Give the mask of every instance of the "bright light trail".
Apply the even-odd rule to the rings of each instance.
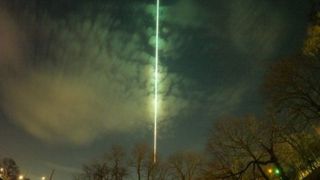
[[[160,0],[157,0],[156,9],[156,35],[155,54],[155,62],[154,79],[155,77],[154,86],[154,146],[153,159],[154,163],[155,163],[157,159],[156,154],[157,156],[157,130],[158,112],[158,72],[159,53],[159,18]]]

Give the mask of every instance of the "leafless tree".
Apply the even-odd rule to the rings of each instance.
[[[207,176],[220,179],[233,178],[239,179],[246,178],[244,179],[257,178],[270,179],[265,169],[267,165],[274,165],[281,173],[279,176],[283,179],[288,179],[282,164],[280,162],[278,153],[276,148],[279,143],[278,132],[276,128],[270,123],[263,123],[263,120],[258,120],[253,116],[247,116],[242,118],[227,118],[219,120],[214,126],[209,137],[207,148],[208,152],[212,159],[209,165]],[[214,169],[216,173],[212,172]]]
[[[89,165],[84,165],[82,169],[83,172],[80,174],[75,176],[74,179],[79,180],[111,180],[111,174],[110,169],[107,164],[107,162],[96,162]]]
[[[107,152],[106,156],[94,161],[94,163],[88,165],[84,165],[82,169],[82,173],[78,175],[75,175],[74,179],[79,180],[121,180],[128,175],[128,169],[127,162],[125,154],[125,152],[122,147],[118,145],[113,145],[115,146],[112,146],[109,152]]]
[[[285,114],[286,118],[292,120],[299,120],[303,119],[306,124],[313,122],[320,123],[320,59],[315,59],[309,58],[305,56],[300,55],[295,57],[285,59],[273,65],[268,74],[265,83],[265,88],[267,96],[270,99],[272,107],[275,112]]]
[[[137,176],[138,180],[141,180],[144,169],[144,165],[148,159],[149,158],[150,150],[148,147],[149,146],[145,143],[138,143],[140,144],[135,144],[135,145],[132,152],[132,156],[131,165],[134,167],[137,174]]]
[[[0,173],[1,177],[5,180],[16,180],[18,178],[20,171],[18,166],[15,161],[11,158],[3,158],[2,160],[1,158],[0,165],[1,171]]]
[[[107,156],[109,160],[111,173],[111,176],[113,180],[121,180],[126,176],[128,175],[128,169],[127,165],[126,156],[124,149],[119,145],[115,145],[113,146],[112,146],[111,150],[108,154]]]
[[[287,58],[275,63],[267,74],[264,86],[265,92],[270,103],[270,109],[278,121],[280,126],[282,140],[289,144],[291,148],[295,150],[300,159],[299,168],[314,169],[316,168],[314,164],[319,159],[320,143],[319,133],[320,117],[320,62],[318,50],[318,43],[314,42],[319,34],[318,31],[315,35],[309,34],[310,36],[306,41],[304,49],[305,54]],[[319,30],[319,27],[312,30]]]
[[[171,173],[174,178],[174,179],[187,180],[192,180],[199,176],[202,164],[202,159],[201,155],[195,152],[190,152],[187,151],[183,152],[178,152],[170,156],[168,160],[168,164]]]

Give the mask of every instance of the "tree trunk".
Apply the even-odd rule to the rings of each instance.
[[[257,164],[257,166],[261,174],[265,180],[269,180],[268,176],[267,176],[259,164]]]

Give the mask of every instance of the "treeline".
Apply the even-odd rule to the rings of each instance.
[[[193,152],[180,152],[172,155],[165,159],[158,157],[156,162],[154,162],[152,149],[150,149],[146,143],[138,143],[133,148],[127,155],[121,146],[115,145],[110,150],[104,157],[92,163],[83,166],[83,172],[75,176],[75,179],[80,180],[86,179],[99,180],[108,180],[115,179],[113,180],[128,179],[165,179],[184,179],[194,179],[199,177],[203,161],[202,157],[200,154]]]

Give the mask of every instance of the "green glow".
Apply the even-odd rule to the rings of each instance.
[[[278,175],[280,174],[280,170],[279,169],[275,169],[275,174]]]
[[[156,32],[155,57],[155,67],[154,76],[155,80],[154,95],[154,160],[153,158],[155,164],[156,161],[157,149],[157,130],[158,112],[158,71],[159,53],[159,14],[160,4],[160,0],[157,0],[156,11]]]

